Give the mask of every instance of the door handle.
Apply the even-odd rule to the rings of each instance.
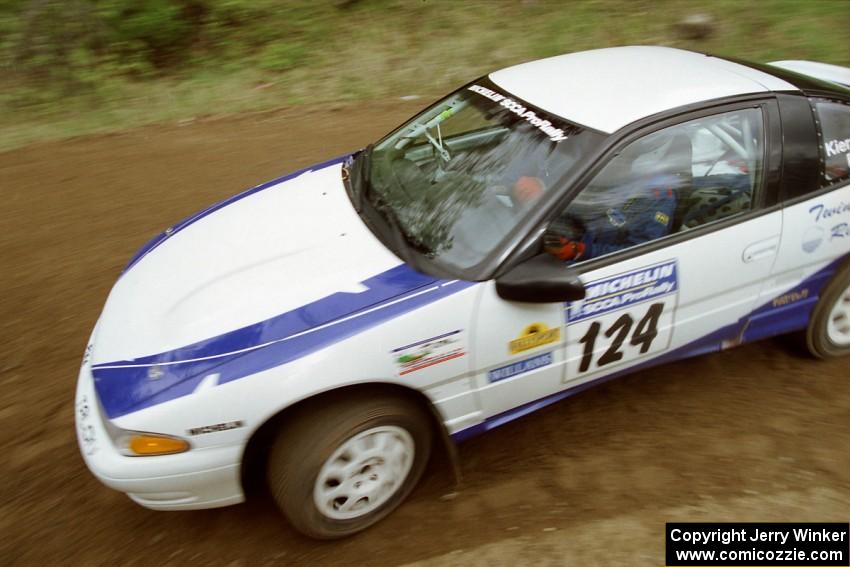
[[[779,236],[755,243],[750,245],[745,248],[742,255],[742,259],[744,263],[749,263],[759,261],[773,256],[777,253],[779,241]]]

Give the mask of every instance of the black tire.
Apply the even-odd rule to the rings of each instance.
[[[429,458],[433,436],[429,415],[418,403],[405,397],[377,393],[373,390],[362,392],[355,392],[304,406],[286,421],[271,450],[267,471],[270,490],[279,508],[295,529],[308,536],[320,539],[335,539],[351,535],[367,528],[390,514],[409,494],[420,478]],[[323,466],[345,442],[364,432],[383,427],[396,427],[406,431],[413,441],[414,451],[411,465],[408,473],[383,504],[359,517],[348,519],[331,518],[318,507],[314,498],[314,489]]]
[[[838,344],[830,339],[828,330],[831,314],[838,301],[846,301],[846,293],[850,285],[850,263],[846,263],[839,270],[826,287],[814,309],[806,331],[806,345],[809,352],[816,357],[825,359],[843,356],[850,354],[850,344],[844,345]]]

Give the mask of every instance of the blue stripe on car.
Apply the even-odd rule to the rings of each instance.
[[[367,289],[361,293],[336,293],[270,319],[178,349],[133,360],[94,365],[92,370],[98,395],[108,418],[114,418],[192,393],[204,376],[214,372],[220,374],[218,383],[226,383],[297,359],[403,314],[458,292],[474,284],[474,282],[436,280],[403,264],[361,282]],[[149,372],[154,366],[158,375],[151,379]]]

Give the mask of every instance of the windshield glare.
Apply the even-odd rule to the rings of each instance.
[[[371,198],[379,208],[392,215],[411,244],[445,267],[465,270],[478,265],[500,247],[546,193],[556,188],[556,183],[586,155],[591,141],[598,139],[598,135],[547,114],[503,92],[485,78],[439,102],[385,138],[372,149],[369,181]]]

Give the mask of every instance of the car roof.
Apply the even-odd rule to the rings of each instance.
[[[681,106],[732,96],[773,91],[799,91],[794,85],[778,77],[754,68],[708,55],[674,48],[647,46],[628,46],[579,52],[538,60],[499,70],[488,75],[493,82],[510,93],[546,111],[578,124],[606,133],[612,133],[637,120]]]

